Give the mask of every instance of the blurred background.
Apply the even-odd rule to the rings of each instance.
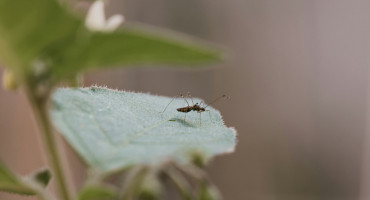
[[[165,68],[117,69],[89,72],[85,78],[85,85],[96,84],[118,89],[140,91],[169,96],[190,91],[192,95],[209,101],[223,94],[231,96],[231,101],[221,101],[215,105],[223,114],[226,124],[238,130],[238,144],[235,153],[218,157],[211,162],[208,169],[212,179],[220,189],[226,200],[360,200],[370,199],[370,107],[368,102],[370,97],[370,75],[369,71],[370,55],[370,1],[362,0],[207,0],[154,0],[149,2],[145,0],[111,0],[108,5],[108,14],[123,13],[128,21],[134,21],[182,32],[224,47],[230,53],[229,60],[203,70],[178,70]],[[21,92],[10,92],[0,89],[0,157],[9,167],[22,174],[28,174],[45,165],[35,124],[30,108]],[[82,164],[76,156],[69,157],[76,185],[80,185],[83,178]],[[0,192],[0,199],[32,199],[7,194]],[[72,151],[66,147],[66,154],[73,155]]]

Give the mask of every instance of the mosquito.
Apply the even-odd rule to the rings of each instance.
[[[219,100],[223,98],[225,98],[229,99],[230,97],[223,95],[219,97],[214,100],[209,104],[205,106],[202,106],[203,103],[204,105],[204,101],[202,101],[199,103],[194,103],[194,102],[189,92],[187,95],[191,100],[193,105],[190,105],[186,98],[184,96],[183,94],[178,95],[183,98],[184,98],[184,99],[188,106],[175,109],[179,112],[181,112],[185,113],[184,120],[185,122],[186,120],[186,114],[191,111],[195,111],[200,114],[200,127],[201,125],[201,113],[206,111],[209,112],[210,112],[210,110],[206,110],[207,107],[213,104]],[[168,107],[173,101],[177,96],[173,98],[161,113],[165,112],[165,111]],[[211,120],[211,115],[210,118]],[[209,114],[210,116],[210,113]]]

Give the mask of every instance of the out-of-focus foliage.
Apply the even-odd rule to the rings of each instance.
[[[34,180],[39,184],[44,187],[46,187],[49,183],[52,176],[51,177],[51,172],[47,169],[44,169],[40,170],[36,172],[32,175],[33,180]]]
[[[63,51],[64,46],[75,41],[78,29],[83,25],[79,19],[70,14],[58,4],[58,2],[54,0],[34,0],[30,1],[16,0],[0,0],[0,58],[7,68],[20,68],[23,70],[30,67],[32,62],[47,56],[47,54],[51,54],[51,51]]]
[[[122,29],[105,31],[85,27],[85,22],[57,0],[0,0],[0,63],[6,67],[3,84],[4,88],[15,89],[23,84],[25,91],[39,123],[51,167],[59,194],[60,199],[71,199],[66,182],[53,137],[47,107],[50,95],[58,82],[65,80],[70,81],[86,69],[96,68],[156,64],[197,64],[220,60],[222,56],[219,50],[201,45],[186,37],[155,31],[151,28],[127,25]],[[201,166],[206,161],[216,155],[233,151],[235,144],[235,130],[225,126],[219,112],[209,106],[209,118],[202,118],[202,124],[198,123],[200,115],[195,114],[184,120],[182,114],[177,112],[176,108],[184,106],[183,99],[175,99],[165,113],[159,113],[171,99],[147,94],[114,91],[104,88],[93,87],[87,88],[58,90],[51,99],[53,104],[51,115],[55,125],[91,168],[106,175],[120,169],[136,165],[140,166],[148,164],[151,166],[160,165],[168,161],[186,164],[194,162]],[[25,178],[18,178],[0,162],[0,190],[22,194],[35,194],[41,199],[49,199],[49,195],[41,189],[47,186],[51,178],[50,170],[43,170]],[[78,194],[77,200],[116,199],[119,192],[124,197],[124,192],[104,186],[100,179],[95,185],[85,184]],[[127,194],[137,196],[141,199],[158,199],[162,192],[161,182],[156,174],[142,178],[146,182],[140,185],[135,184]],[[103,2],[98,2],[102,9]]]
[[[30,195],[34,194],[34,191],[19,178],[3,165],[1,161],[0,162],[0,190],[6,191],[9,192],[21,194]]]
[[[139,64],[164,63],[175,64],[192,64],[218,60],[222,57],[219,52],[213,49],[204,47],[189,40],[153,33],[142,28],[132,28],[128,26],[121,30],[110,32],[89,31],[82,20],[55,0],[34,0],[30,1],[18,0],[0,0],[0,62],[18,74],[37,75],[61,78],[72,77],[77,73],[89,68],[106,67]]]
[[[57,74],[64,74],[74,72],[88,68],[94,68],[104,66],[116,66],[120,65],[127,66],[134,64],[156,64],[160,63],[181,64],[198,64],[213,61],[217,61],[221,59],[221,55],[219,51],[200,46],[187,39],[172,36],[166,37],[167,34],[151,33],[152,31],[146,30],[142,27],[132,26],[127,26],[121,30],[109,33],[103,32],[96,32],[89,35],[88,39],[84,38],[82,40],[86,39],[85,43],[80,42],[80,46],[70,45],[63,53],[63,62],[57,63],[61,66],[55,68]]]
[[[88,185],[84,187],[78,192],[78,195],[77,200],[111,200],[116,199],[117,195],[117,192],[112,189],[113,188],[102,186],[104,185]]]

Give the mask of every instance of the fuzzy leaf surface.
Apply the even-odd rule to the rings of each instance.
[[[195,112],[188,113],[184,122],[184,113],[177,112],[176,109],[187,105],[184,99],[177,98],[170,104],[165,112],[160,114],[173,98],[140,93],[126,92],[97,87],[89,88],[67,89],[58,89],[52,97],[52,105],[51,114],[54,124],[61,133],[87,163],[90,167],[97,168],[105,172],[142,164],[157,164],[167,160],[173,160],[183,163],[191,162],[193,155],[202,155],[206,161],[216,155],[233,151],[236,139],[235,130],[225,126],[220,113],[211,107],[206,108],[211,112],[203,112],[200,126],[200,114]],[[193,99],[198,103],[201,99]]]

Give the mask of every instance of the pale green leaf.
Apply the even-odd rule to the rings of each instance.
[[[29,195],[34,194],[33,190],[25,184],[24,183],[18,176],[14,174],[2,164],[1,160],[0,162],[0,190],[2,190],[8,192],[16,193],[21,194],[25,194]]]
[[[90,88],[68,89],[58,89],[52,97],[52,106],[51,115],[55,125],[60,132],[90,166],[105,171],[116,170],[139,164],[156,164],[170,159],[183,163],[191,162],[193,155],[203,155],[206,161],[215,155],[233,151],[235,144],[235,130],[225,126],[219,112],[208,106],[209,112],[203,112],[200,126],[200,114],[195,112],[188,113],[184,122],[184,113],[177,112],[176,108],[183,107],[187,105],[184,99],[176,99],[170,104],[165,112],[160,114],[168,104],[172,98],[139,93],[117,91],[104,88],[94,87]],[[193,99],[198,103],[201,99]]]

